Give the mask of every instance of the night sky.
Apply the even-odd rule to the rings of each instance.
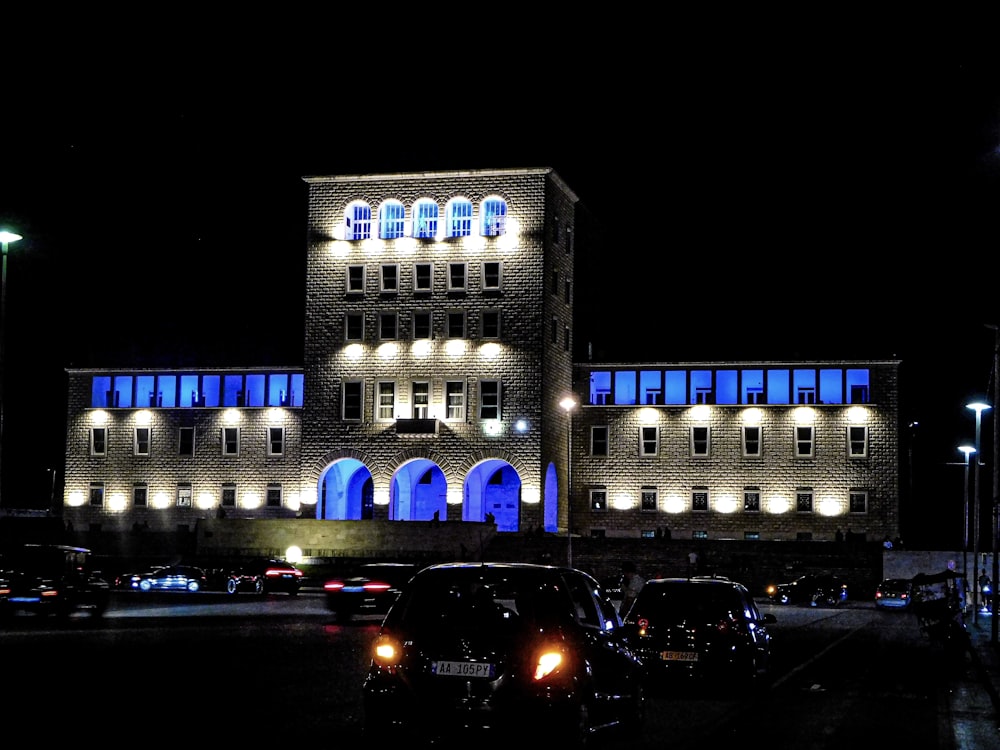
[[[534,167],[554,167],[603,227],[603,254],[578,258],[576,353],[606,360],[902,359],[905,432],[914,435],[913,497],[904,508],[904,530],[918,544],[938,506],[954,508],[957,538],[963,497],[960,444],[974,438],[974,416],[962,404],[992,388],[993,323],[1000,321],[995,288],[1000,171],[1000,49],[983,17],[731,18],[726,24],[676,16],[662,26],[637,19],[589,19],[530,30],[511,12],[485,45],[466,29],[461,42],[421,44],[411,26],[350,33],[318,23],[243,20],[237,29],[172,17],[114,36],[92,17],[90,33],[56,41],[42,34],[3,48],[4,107],[0,119],[0,224],[23,235],[8,257],[2,506],[47,507],[52,468],[63,469],[66,367],[301,365],[305,271],[306,175]],[[984,456],[991,465],[992,417],[984,419]]]

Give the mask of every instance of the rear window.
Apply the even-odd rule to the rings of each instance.
[[[727,586],[680,583],[661,585],[648,582],[638,596],[635,613],[647,617],[663,621],[674,622],[690,619],[713,621],[728,614],[744,616],[743,606],[738,595],[732,588]]]

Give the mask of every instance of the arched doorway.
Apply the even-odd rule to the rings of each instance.
[[[346,458],[335,461],[320,475],[316,508],[316,518],[320,520],[368,520],[374,518],[374,485],[371,473],[365,465],[356,459]]]
[[[469,473],[465,481],[463,511],[463,521],[484,521],[488,514],[492,514],[498,531],[515,532],[520,529],[520,513],[521,481],[518,473],[510,463],[499,459],[490,459],[477,464]]]
[[[438,465],[427,459],[415,459],[405,463],[399,467],[393,477],[390,489],[389,520],[414,520],[421,521],[432,520],[437,512],[439,520],[447,520],[447,481],[443,472]]]

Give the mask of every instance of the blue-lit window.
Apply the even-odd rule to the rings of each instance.
[[[633,370],[616,371],[614,375],[614,403],[618,405],[633,405],[637,403],[637,372]]]
[[[117,408],[131,408],[133,404],[132,396],[133,394],[133,376],[119,375],[114,378],[114,387],[113,406]]]
[[[382,239],[395,239],[403,237],[405,225],[404,221],[405,215],[405,210],[403,204],[396,200],[388,200],[380,206],[379,213],[379,237]]]
[[[673,370],[664,372],[664,399],[666,404],[677,405],[687,404],[686,379],[686,371],[680,370]]]
[[[209,407],[219,407],[221,403],[220,398],[220,376],[216,375],[206,375],[202,377],[201,391],[202,393],[202,405]]]
[[[824,369],[819,371],[819,403],[824,404],[841,404],[844,402],[843,393],[844,370],[840,369]]]
[[[870,395],[869,370],[865,369],[848,369],[846,372],[846,382],[848,398],[848,403],[857,404],[869,403]]]
[[[816,371],[812,369],[797,369],[793,371],[793,385],[796,404],[815,404],[817,399],[816,382]]]
[[[745,404],[762,404],[766,402],[764,396],[764,370],[741,370],[741,396],[740,403]]]
[[[690,404],[710,404],[714,403],[713,381],[711,370],[692,370],[690,373]]]
[[[662,372],[658,370],[648,371],[639,371],[639,392],[640,396],[639,400],[641,404],[650,405],[660,405],[664,403],[663,398],[663,393]]]
[[[486,199],[481,203],[480,210],[480,234],[483,236],[497,236],[505,233],[506,224],[507,204],[503,199],[496,197],[491,197]]]
[[[223,405],[228,407],[243,406],[243,375],[230,374],[223,377]]]
[[[196,375],[183,375],[180,377],[181,397],[181,405],[187,407],[194,407],[200,405],[199,377]]]
[[[108,376],[96,376],[92,378],[91,391],[91,406],[97,408],[106,408],[113,406],[113,400],[111,397],[111,378]]]
[[[268,376],[268,405],[274,407],[282,407],[290,405],[289,375],[282,373],[273,373]]]
[[[345,213],[345,240],[362,240],[371,238],[371,224],[372,214],[370,206],[362,202],[355,202],[348,206]]]
[[[589,403],[593,405],[603,405],[611,403],[610,397],[611,393],[611,375],[610,371],[592,371],[590,374],[590,392]]]
[[[248,374],[246,377],[246,386],[245,390],[246,396],[246,406],[251,407],[263,407],[266,402],[265,398],[266,388],[266,378],[264,374]]]
[[[426,199],[420,199],[415,203],[413,211],[414,216],[413,220],[414,222],[413,237],[420,239],[433,239],[437,236],[438,230],[439,208],[436,202]]]
[[[304,386],[304,373],[297,373],[290,376],[288,401],[288,405],[294,407],[301,407],[303,402]]]
[[[143,406],[156,407],[158,404],[154,375],[140,375],[135,377],[136,403],[137,406]]]
[[[738,372],[734,370],[720,370],[715,373],[716,385],[715,404],[735,404],[739,403],[738,383]]]
[[[471,236],[472,232],[472,227],[473,205],[468,199],[460,198],[456,198],[449,201],[447,212],[447,237],[458,237]]]
[[[158,405],[165,408],[173,408],[177,406],[177,387],[178,381],[176,375],[166,375],[158,377],[158,391],[157,395]]]
[[[788,404],[790,399],[790,374],[788,370],[767,370],[767,404]]]

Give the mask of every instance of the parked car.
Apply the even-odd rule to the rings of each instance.
[[[847,600],[848,596],[848,587],[846,582],[828,573],[806,574],[791,581],[770,585],[767,589],[767,595],[771,601],[781,604],[802,604],[807,603],[813,606],[835,606]]]
[[[0,617],[12,616],[20,611],[32,614],[68,617],[75,612],[85,612],[95,617],[102,617],[110,600],[110,584],[91,569],[91,552],[86,548],[54,544],[24,544],[5,550],[0,556]]]
[[[724,577],[662,578],[647,581],[626,619],[623,629],[626,639],[642,660],[649,677],[661,685],[672,678],[695,678],[703,683],[711,678],[718,687],[740,689],[767,675],[770,665],[772,636],[767,627],[777,622],[774,614],[761,613],[753,597],[743,584],[725,578]]]
[[[255,559],[239,565],[228,574],[225,585],[228,593],[250,592],[258,595],[283,592],[295,597],[299,592],[303,577],[303,571],[287,561],[274,559]]]
[[[367,736],[381,742],[387,739],[485,741],[500,727],[521,727],[531,732],[530,747],[546,743],[579,746],[603,728],[638,730],[646,714],[642,664],[622,638],[617,612],[595,578],[576,569],[525,563],[463,563],[434,564],[417,572],[386,615],[373,646],[371,664],[363,685],[364,728]]]
[[[346,623],[358,616],[366,616],[373,615],[384,616],[400,594],[401,588],[419,569],[416,564],[392,562],[363,563],[350,576],[328,579],[324,584],[327,606],[331,611],[336,613],[338,621]]]
[[[909,608],[913,595],[913,583],[911,579],[899,578],[889,578],[881,581],[876,588],[874,599],[876,608],[883,609],[902,609]]]
[[[185,565],[172,565],[155,568],[132,576],[130,584],[131,589],[145,592],[157,590],[168,591],[185,591],[193,593],[206,588],[207,580],[205,571],[200,567]]]

